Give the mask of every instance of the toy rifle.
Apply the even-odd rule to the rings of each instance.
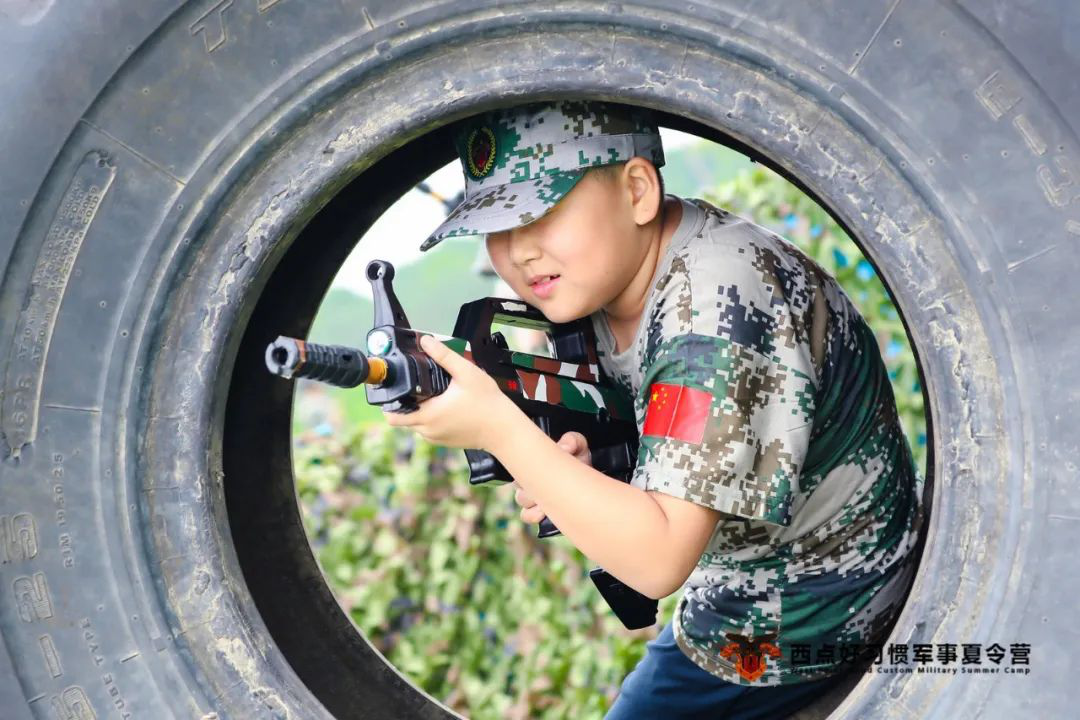
[[[568,431],[578,431],[587,439],[593,468],[623,482],[629,482],[637,459],[638,437],[631,400],[608,383],[601,381],[593,327],[587,317],[568,323],[552,323],[536,308],[516,299],[485,298],[462,305],[451,337],[413,330],[393,290],[394,267],[388,262],[374,259],[365,270],[373,289],[374,325],[366,337],[367,353],[345,346],[321,345],[279,335],[266,349],[265,359],[268,370],[285,378],[306,378],[348,388],[364,384],[368,402],[393,412],[414,412],[422,401],[446,391],[451,376],[418,346],[423,334],[433,335],[493,377],[502,391],[555,442]],[[612,610],[629,630],[654,625],[659,602],[632,589],[598,566],[588,574]],[[551,358],[511,350],[501,332],[492,332],[492,323],[545,331],[556,356]],[[465,449],[472,485],[491,481],[510,482],[514,480],[495,457],[483,450]],[[546,516],[539,525],[538,538],[562,534]]]

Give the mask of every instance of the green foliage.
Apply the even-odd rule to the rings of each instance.
[[[347,433],[299,428],[295,436],[294,467],[304,520],[321,566],[341,605],[376,648],[416,685],[462,715],[478,720],[603,718],[624,678],[644,655],[645,644],[660,628],[628,632],[610,611],[586,575],[592,564],[562,536],[538,541],[535,526],[521,523],[511,488],[469,484],[464,452],[430,445],[410,431],[346,414]],[[808,197],[772,173],[757,166],[716,187],[706,198],[771,228],[797,243],[837,278],[878,334],[904,424],[920,469],[925,457],[925,425],[916,369],[901,322],[876,274],[850,239]],[[674,594],[660,602],[660,623],[670,620],[679,596]],[[363,398],[362,390],[345,391]]]
[[[294,463],[305,525],[325,574],[344,608],[367,638],[412,682],[460,713],[475,720],[517,718],[601,718],[614,697],[624,676],[636,665],[654,631],[625,631],[586,577],[591,564],[563,537],[536,539],[536,526],[521,523],[511,487],[469,484],[464,453],[430,445],[410,431],[374,423],[343,436],[319,438],[312,432],[297,437]],[[671,617],[676,595],[661,603],[661,617]]]

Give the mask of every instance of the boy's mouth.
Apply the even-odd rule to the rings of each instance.
[[[529,283],[535,294],[541,298],[545,298],[549,296],[560,276],[558,275],[546,275],[544,276],[539,276]]]

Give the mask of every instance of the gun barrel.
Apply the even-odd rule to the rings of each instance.
[[[351,388],[361,384],[379,385],[387,379],[389,372],[388,364],[383,358],[369,357],[359,350],[339,345],[322,345],[284,336],[280,336],[267,346],[265,356],[266,367],[272,372],[286,378],[307,378],[341,387]]]

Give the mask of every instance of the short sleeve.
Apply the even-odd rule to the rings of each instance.
[[[632,484],[647,490],[655,490],[737,516],[788,527],[798,489],[798,479],[807,451],[814,418],[814,387],[809,348],[784,324],[792,322],[781,295],[762,272],[729,248],[719,258],[688,255],[675,259],[650,319],[649,340],[642,364],[642,381],[636,403],[640,433],[639,453]]]

